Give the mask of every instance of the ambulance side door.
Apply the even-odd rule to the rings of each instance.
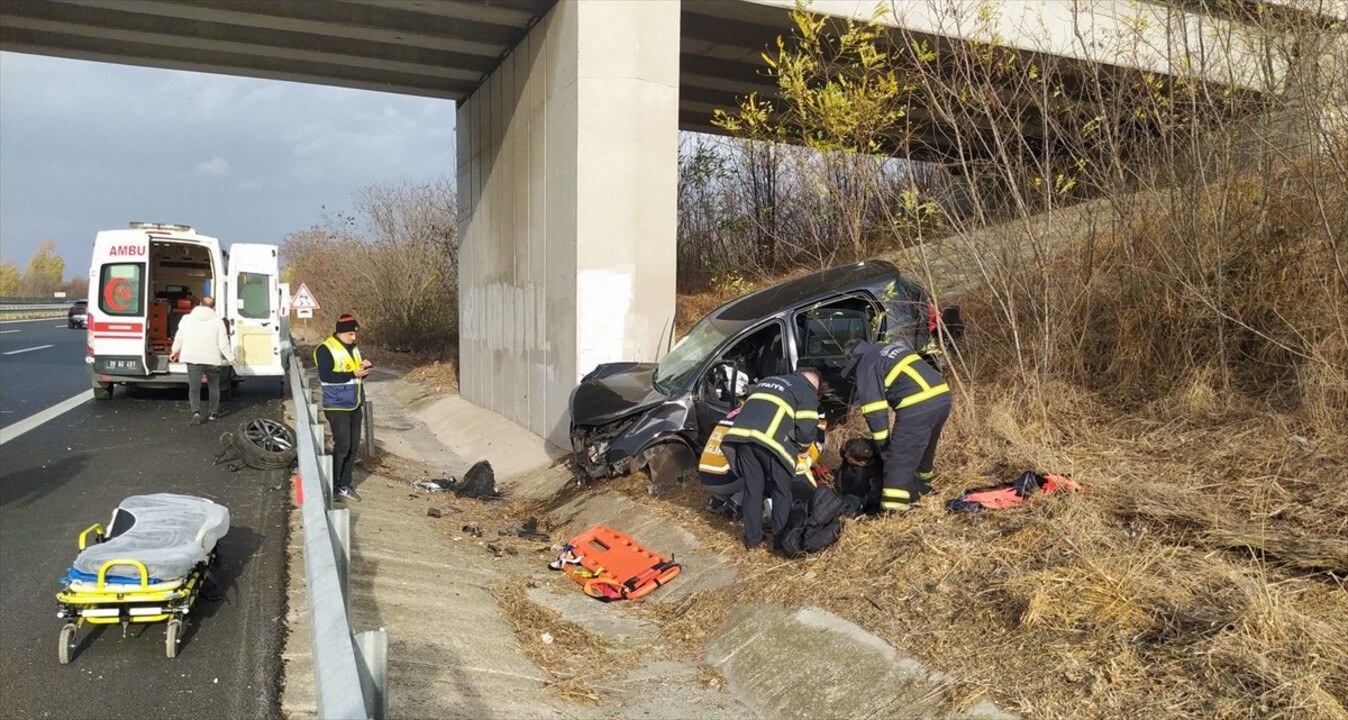
[[[232,342],[235,354],[239,362],[236,371],[240,376],[279,376],[283,374],[280,335],[281,329],[278,279],[279,269],[277,246],[266,244],[233,244],[228,253],[226,316],[232,331]]]

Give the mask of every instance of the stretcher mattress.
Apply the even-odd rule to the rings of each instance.
[[[195,566],[206,559],[217,543],[229,530],[229,510],[201,497],[164,493],[128,497],[118,506],[108,530],[111,539],[89,546],[76,557],[71,570],[71,579],[95,580],[101,567],[110,560],[133,559],[145,564],[151,583],[167,581],[184,576]],[[108,581],[132,578],[139,584],[139,571],[133,567],[122,565],[109,568]]]

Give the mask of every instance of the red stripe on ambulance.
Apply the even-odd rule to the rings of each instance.
[[[92,330],[95,331],[97,337],[101,337],[97,333],[101,332],[118,333],[135,333],[139,334],[144,332],[144,324],[137,322],[96,322],[93,323]]]

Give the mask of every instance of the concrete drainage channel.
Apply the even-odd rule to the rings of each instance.
[[[479,444],[470,438],[483,421],[454,396],[427,397],[408,383],[383,377],[366,388],[381,408],[378,431],[383,459],[356,476],[364,501],[352,508],[350,609],[342,618],[388,627],[388,680],[381,697],[391,716],[417,717],[710,718],[940,718],[944,720],[1011,720],[1016,717],[987,702],[962,710],[950,710],[949,679],[855,624],[820,608],[757,604],[732,610],[696,649],[671,645],[662,625],[670,610],[731,590],[736,582],[749,582],[729,554],[717,552],[684,527],[610,487],[593,486],[577,493],[564,468],[544,464],[498,472],[498,482],[516,501],[487,503],[418,491],[410,484],[427,471],[458,474],[483,456],[503,467],[532,436],[504,437],[498,425]],[[602,603],[585,597],[571,581],[546,569],[558,543],[597,523],[616,527],[683,564],[683,574],[638,603]],[[315,652],[305,636],[312,619],[302,605],[312,594],[301,581],[291,583],[283,711],[289,717],[344,717],[324,709]],[[505,529],[519,522],[526,499],[553,498],[540,523],[549,529],[550,541],[512,540]],[[558,691],[605,656],[629,662],[590,684],[595,692],[579,699]],[[568,627],[575,627],[618,650],[587,659],[584,647],[560,649]],[[292,578],[305,573],[311,563],[292,539]],[[546,664],[558,656],[581,655],[561,669]],[[520,614],[552,619],[521,629]]]

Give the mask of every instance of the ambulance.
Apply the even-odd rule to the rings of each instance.
[[[222,395],[228,397],[239,381],[251,377],[280,377],[284,372],[282,352],[283,290],[278,281],[278,245],[237,243],[224,252],[217,238],[198,234],[192,227],[184,225],[132,222],[129,228],[100,231],[95,238],[89,280],[86,362],[90,367],[95,400],[110,400],[115,385],[145,384],[163,386],[188,382],[186,365],[169,359],[178,324],[206,295],[216,298],[216,309],[227,328],[233,352],[240,363],[221,377]]]

